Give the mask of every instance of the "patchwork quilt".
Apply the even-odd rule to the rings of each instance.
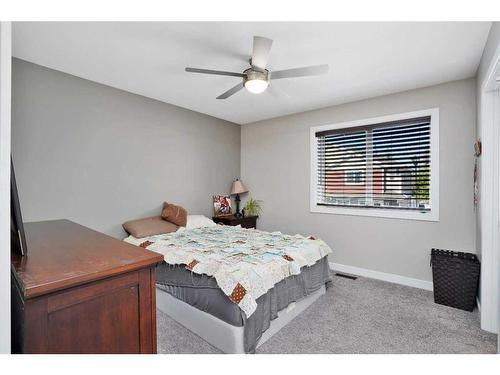
[[[299,274],[302,267],[314,265],[318,260],[326,256],[332,252],[329,246],[322,240],[300,235],[287,235],[280,232],[267,232],[254,229],[246,229],[239,226],[217,226],[192,229],[181,229],[176,232],[139,239],[129,236],[125,241],[162,254],[167,264],[176,265],[185,265],[186,269],[198,274],[204,274],[215,277],[219,286],[232,302],[236,303],[249,318],[257,308],[256,299],[263,295],[277,283],[289,276]]]

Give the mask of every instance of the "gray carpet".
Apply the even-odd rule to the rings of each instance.
[[[496,353],[496,335],[480,330],[477,310],[471,313],[433,303],[432,292],[417,289],[365,278],[353,280],[338,277],[334,277],[334,283],[324,296],[281,330],[267,342],[257,349],[257,353]],[[158,353],[219,353],[218,350],[162,313],[158,310]]]

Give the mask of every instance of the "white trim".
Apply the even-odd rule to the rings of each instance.
[[[353,266],[330,262],[329,264],[331,269],[335,271],[354,275],[361,276],[393,283],[417,288],[426,290],[431,291],[433,290],[433,284],[431,281],[427,281],[403,276],[395,274],[386,273],[378,271],[367,269],[357,267]]]
[[[10,170],[11,136],[11,25],[10,22],[0,22],[0,333],[0,353],[10,353],[10,328],[10,259],[10,225]]]
[[[429,109],[372,118],[318,126],[310,127],[310,151],[311,155],[310,174],[310,212],[317,213],[349,215],[376,217],[430,221],[439,221],[439,107]],[[430,165],[431,173],[430,202],[431,208],[431,212],[424,212],[385,208],[380,209],[376,208],[369,208],[318,206],[316,203],[317,181],[317,147],[315,134],[321,131],[347,128],[394,121],[416,117],[422,117],[425,116],[431,116],[431,161]]]
[[[480,200],[481,246],[481,270],[480,291],[481,313],[481,328],[487,331],[497,333],[499,329],[499,314],[500,308],[499,304],[500,280],[499,270],[500,266],[500,256],[499,252],[500,242],[500,229],[499,225],[500,213],[499,205],[500,185],[500,164],[499,160],[500,134],[499,124],[500,119],[499,106],[500,98],[496,79],[500,74],[500,45],[492,59],[485,80],[481,83],[480,98],[481,106],[479,110],[480,132],[479,137],[481,138],[483,152],[481,156],[480,185]]]

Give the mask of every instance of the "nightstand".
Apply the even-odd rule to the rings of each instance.
[[[256,223],[258,216],[249,216],[241,217],[230,216],[226,217],[213,217],[213,221],[216,223],[225,225],[234,226],[240,225],[244,228],[252,228],[256,229]]]

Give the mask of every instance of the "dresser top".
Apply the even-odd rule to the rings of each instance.
[[[11,254],[11,262],[14,275],[19,283],[26,299],[53,292],[89,282],[161,263],[163,259],[162,255],[121,241],[68,220],[49,221],[28,223],[24,225],[26,237],[28,255],[23,257],[17,254]]]

